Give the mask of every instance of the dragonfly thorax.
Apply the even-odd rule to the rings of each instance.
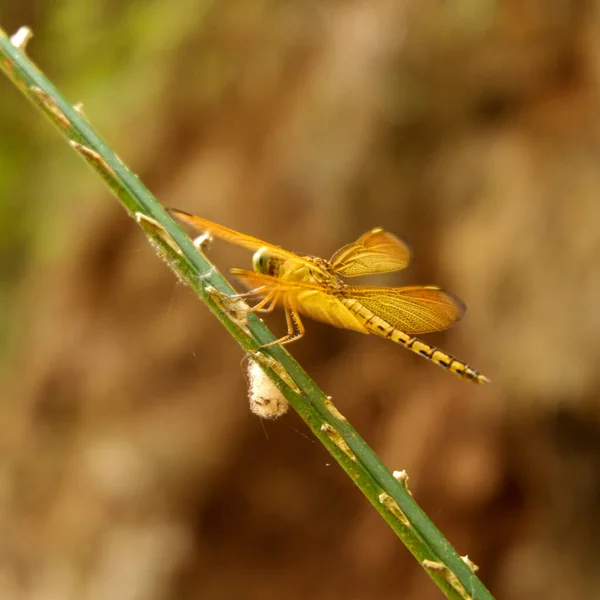
[[[292,260],[283,260],[274,266],[274,276],[286,281],[295,282],[303,284],[323,286],[331,292],[338,292],[344,287],[344,283],[332,271],[328,263],[322,259],[310,256],[302,256],[304,262]]]

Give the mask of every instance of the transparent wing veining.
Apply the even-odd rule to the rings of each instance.
[[[408,334],[419,334],[443,330],[462,318],[466,309],[464,303],[456,297],[434,286],[415,286],[395,288],[354,286],[346,288],[346,296],[356,300],[369,310],[392,326],[397,328]]]
[[[369,274],[391,272],[403,269],[409,264],[411,252],[407,244],[393,234],[385,231],[380,228],[376,228],[361,236],[358,240],[343,247],[334,254],[330,261],[335,272],[345,277],[352,277]]]

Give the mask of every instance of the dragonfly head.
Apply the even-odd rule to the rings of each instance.
[[[264,247],[258,250],[253,256],[252,261],[254,270],[259,273],[274,276],[277,274],[277,270],[278,265],[281,261],[270,256],[268,248]]]

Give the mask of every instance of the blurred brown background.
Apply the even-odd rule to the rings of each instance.
[[[461,554],[468,554],[480,567],[480,577],[499,599],[600,598],[600,448],[598,394],[600,389],[600,2],[592,0],[308,0],[136,1],[25,0],[0,7],[0,24],[11,33],[26,23],[36,32],[28,52],[73,102],[82,101],[89,119],[166,206],[176,206],[300,252],[326,256],[372,226],[381,225],[407,239],[416,252],[410,270],[375,282],[394,285],[438,283],[466,300],[469,310],[460,326],[425,339],[467,361],[493,380],[487,387],[471,386],[391,343],[309,322],[307,336],[290,349],[391,469],[407,469],[414,495]],[[266,423],[248,413],[241,351],[192,293],[178,284],[101,182],[5,79],[0,80],[0,559],[0,599],[315,599],[439,598],[441,594],[294,414]],[[210,252],[220,266],[249,266],[249,254],[216,242]],[[267,322],[283,331],[279,312]]]

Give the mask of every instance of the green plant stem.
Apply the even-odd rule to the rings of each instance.
[[[308,375],[283,347],[276,345],[260,351],[266,360],[259,360],[264,370],[317,437],[347,473],[448,598],[461,599],[493,600],[490,593],[412,498],[404,479],[397,480]],[[276,338],[254,314],[248,315],[247,325],[222,310],[219,294],[232,295],[234,290],[164,210],[160,204],[134,174],[130,171],[77,110],[63,96],[0,28],[0,67],[16,87],[52,121],[80,155],[104,179],[131,216],[139,214],[158,223],[159,227],[152,227],[146,219],[141,224],[157,250],[181,279],[191,286],[247,353],[254,354],[261,345]],[[296,385],[289,385],[288,375]]]

